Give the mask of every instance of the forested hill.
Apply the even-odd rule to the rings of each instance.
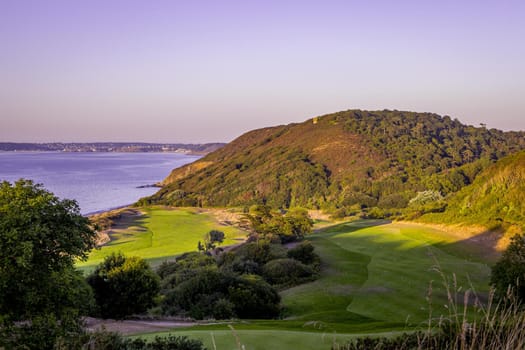
[[[525,132],[508,132],[464,125],[457,120],[429,113],[349,110],[310,119],[302,123],[266,128],[248,132],[220,149],[193,163],[174,170],[162,183],[164,187],[146,202],[176,205],[227,206],[248,205],[262,202],[277,207],[305,206],[333,210],[344,210],[359,207],[402,208],[420,191],[433,190],[445,195],[454,192],[471,183],[479,172],[493,161],[525,148]]]
[[[512,226],[520,227],[525,224],[525,151],[503,158],[483,171],[471,185],[465,187],[448,200],[448,207],[444,213],[425,215],[422,220],[431,222],[450,223],[465,223],[481,225],[493,228],[501,226],[505,228]]]

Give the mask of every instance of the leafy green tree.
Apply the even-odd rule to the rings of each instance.
[[[208,253],[216,248],[218,244],[222,243],[224,240],[225,236],[224,232],[217,230],[210,230],[204,237],[204,242],[203,244],[200,240],[198,243],[198,250],[203,252]]]
[[[270,207],[265,205],[255,205],[250,208],[250,212],[246,214],[246,218],[255,233],[267,239],[272,240],[277,237],[277,241],[286,242],[294,241],[302,238],[307,234],[311,232],[313,222],[309,215],[307,210],[300,208],[291,209],[284,214],[279,211],[272,211]]]
[[[141,258],[137,257],[126,257],[122,254],[114,254],[107,256],[104,260],[87,279],[94,291],[97,304],[99,308],[99,314],[104,318],[111,318],[120,319],[133,314],[144,312],[150,307],[154,305],[154,299],[157,295],[160,289],[160,282],[159,278],[151,269],[147,262]]]
[[[509,245],[502,255],[498,262],[492,267],[490,284],[496,289],[496,294],[503,299],[507,294],[510,287],[510,292],[516,296],[520,302],[525,302],[525,237],[522,235],[516,235],[512,237]]]
[[[0,326],[2,332],[13,332],[4,338],[29,347],[43,349],[52,347],[57,337],[69,331],[79,331],[79,317],[92,302],[91,291],[74,267],[75,260],[86,258],[88,253],[95,245],[96,232],[91,228],[88,219],[81,215],[76,201],[59,199],[40,185],[28,180],[21,179],[13,184],[5,181],[0,184]],[[39,342],[34,342],[22,333],[37,334],[39,329],[45,330],[45,334],[37,336]],[[31,321],[23,324],[23,329],[17,326],[17,321]]]

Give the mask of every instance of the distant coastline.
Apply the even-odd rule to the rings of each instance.
[[[59,142],[43,143],[26,143],[0,142],[0,151],[9,152],[92,152],[139,153],[150,152],[154,153],[167,152],[179,153],[191,155],[203,155],[214,151],[224,146],[224,143],[185,144],[179,143],[153,143],[131,142],[105,142],[83,143],[63,143]]]

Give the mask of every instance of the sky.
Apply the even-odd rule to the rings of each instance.
[[[106,141],[181,142],[227,142],[247,131],[257,128],[302,121],[315,116],[355,108],[373,110],[393,109],[436,113],[450,116],[468,124],[508,130],[525,130],[525,1],[416,0],[310,1],[267,0],[263,1],[151,0],[0,0],[0,142],[83,142]]]

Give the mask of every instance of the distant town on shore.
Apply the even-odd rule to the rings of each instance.
[[[105,142],[83,143],[63,143],[59,142],[45,143],[24,143],[0,142],[0,151],[12,151],[17,152],[40,151],[63,152],[170,152],[200,154],[206,154],[214,151],[223,146],[223,143],[188,144],[174,143],[155,143],[125,142]]]

